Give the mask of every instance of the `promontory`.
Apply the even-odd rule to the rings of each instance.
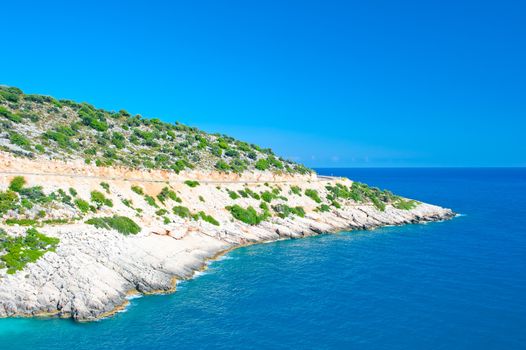
[[[124,110],[106,111],[88,104],[56,99],[48,96],[25,94],[18,88],[0,86],[0,317],[29,316],[57,316],[86,321],[108,316],[125,306],[130,294],[166,293],[174,291],[178,281],[190,278],[211,259],[228,250],[248,244],[351,230],[443,220],[453,216],[452,210],[410,199],[348,179],[320,176],[304,166],[280,157],[271,150],[224,135],[206,133],[194,127],[131,115]]]

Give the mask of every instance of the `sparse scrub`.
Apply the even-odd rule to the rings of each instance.
[[[105,182],[101,182],[100,185],[106,192],[107,193],[109,194],[110,192],[110,186],[109,184]]]
[[[302,192],[301,193],[301,188],[298,186],[293,185],[293,186],[290,187],[291,192],[296,195],[301,196]]]
[[[133,202],[129,199],[122,199],[122,203],[126,206],[132,208],[133,208]]]
[[[201,211],[197,214],[196,219],[200,219],[199,218],[213,225],[217,226],[221,225],[220,224],[215,218],[210,215],[207,214],[202,211]]]
[[[21,270],[29,263],[35,262],[46,253],[55,250],[60,241],[58,238],[46,236],[33,228],[29,228],[24,236],[19,236],[15,237],[7,235],[4,231],[0,229],[0,268],[7,268],[7,274],[13,274]]]
[[[180,203],[182,201],[173,190],[168,187],[164,187],[161,191],[157,196],[157,198],[160,202],[164,204],[167,199],[171,199],[172,200]]]
[[[259,213],[251,206],[244,208],[236,204],[237,205],[226,207],[227,210],[229,210],[233,217],[238,220],[250,225],[256,225],[267,219],[271,215],[267,211],[263,211],[263,213]]]
[[[0,86],[0,121],[7,132],[0,136],[9,140],[6,151],[24,157],[33,157],[32,146],[38,153],[47,153],[51,158],[63,160],[74,158],[82,158],[85,163],[100,166],[126,166],[131,168],[171,170],[178,173],[185,169],[201,169],[240,173],[256,169],[275,172],[303,173],[310,171],[298,164],[277,157],[271,150],[241,141],[225,135],[209,134],[195,128],[178,123],[170,124],[157,119],[144,118],[138,115],[132,116],[126,112],[112,112],[97,108],[87,103],[78,103],[67,100],[57,100],[48,96],[25,94],[18,88]],[[27,134],[25,125],[32,122],[32,127],[38,129],[36,133]],[[66,120],[69,126],[64,126]]]
[[[95,190],[91,192],[91,201],[96,204],[97,208],[101,208],[103,206],[113,207],[113,203],[110,199],[106,198],[104,194],[101,192]]]
[[[326,204],[321,204],[321,205],[317,207],[316,211],[321,212],[329,212],[330,210],[330,206]]]
[[[148,195],[145,195],[144,198],[145,200],[150,206],[158,208],[156,207],[158,207],[157,203],[156,203],[154,198]]]
[[[134,185],[132,185],[131,188],[132,191],[140,195],[144,195],[144,191],[143,190],[140,186]]]
[[[16,192],[20,192],[23,188],[25,186],[26,182],[25,178],[21,176],[15,176],[11,181],[9,187],[10,190]]]
[[[197,181],[191,180],[187,180],[183,182],[189,187],[193,188],[197,187],[199,184],[199,182]]]
[[[0,191],[0,215],[4,214],[8,211],[14,209],[15,209],[19,199],[18,195],[14,192],[10,190],[9,190],[5,192]]]
[[[9,135],[9,139],[12,144],[19,146],[23,148],[30,148],[31,144],[31,141],[26,137],[18,133],[14,132],[10,132]]]
[[[322,202],[321,198],[320,198],[317,190],[311,189],[306,189],[305,191],[305,195],[307,196],[317,203],[321,203]]]
[[[276,198],[276,195],[273,193],[269,191],[265,191],[261,193],[261,200],[262,198],[265,202],[269,203],[273,202],[271,201]]]
[[[186,207],[182,206],[176,206],[172,208],[174,214],[179,216],[183,218],[190,218],[191,216],[190,210]]]
[[[11,226],[15,225],[24,226],[34,226],[38,223],[37,220],[24,218],[23,219],[9,218],[10,219],[6,219],[5,222],[6,224]]]
[[[235,191],[228,190],[229,197],[234,200],[238,199],[240,197],[238,193],[234,192]]]
[[[116,215],[112,217],[104,217],[92,218],[86,221],[87,224],[93,225],[98,228],[113,229],[124,235],[135,234],[139,233],[141,230],[139,226],[135,222],[129,218],[124,216],[118,216]]]
[[[78,209],[83,213],[88,213],[91,209],[89,203],[83,199],[77,198],[74,202]]]
[[[160,209],[156,211],[156,215],[161,216],[165,215],[167,212],[167,210],[163,208]]]
[[[272,207],[273,209],[277,214],[280,218],[285,218],[292,214],[301,217],[305,217],[305,210],[300,206],[294,207],[290,207],[287,205],[283,204],[279,204]]]
[[[412,200],[406,200],[402,198],[398,198],[392,205],[396,208],[402,210],[410,210],[414,209],[417,205],[418,204],[416,201]]]

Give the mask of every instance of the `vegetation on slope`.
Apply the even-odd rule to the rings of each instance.
[[[33,228],[27,230],[25,235],[13,237],[8,235],[4,230],[0,229],[0,268],[7,268],[7,273],[13,274],[17,271],[22,270],[28,263],[36,261],[47,252],[54,251],[59,243],[59,238],[49,237],[39,232]]]
[[[236,204],[235,205],[226,207],[226,208],[232,215],[236,219],[250,225],[257,225],[271,216],[270,212],[267,210],[263,210],[263,212],[259,213],[251,206],[244,208]]]
[[[113,229],[124,235],[135,234],[140,233],[141,229],[133,220],[127,217],[114,215],[113,217],[102,217],[92,218],[86,221],[87,224],[91,224],[98,228]]]
[[[86,163],[102,166],[122,165],[133,168],[152,169],[165,169],[177,172],[187,169],[198,169],[240,173],[246,170],[259,170],[277,172],[306,174],[311,171],[301,165],[278,157],[270,150],[220,134],[208,134],[196,128],[183,125],[179,123],[169,124],[157,119],[144,118],[139,115],[132,116],[124,110],[116,112],[99,109],[87,103],[78,103],[68,100],[57,100],[48,96],[24,94],[19,88],[0,86],[0,149],[23,157],[35,157],[41,155],[54,159],[84,159]]]

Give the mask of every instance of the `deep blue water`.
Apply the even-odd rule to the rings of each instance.
[[[320,173],[346,176],[414,198],[450,207],[464,215],[447,222],[386,228],[366,232],[360,231],[251,246],[231,252],[222,260],[212,263],[208,271],[194,280],[182,283],[175,294],[134,299],[127,311],[109,319],[89,324],[79,324],[66,320],[0,319],[0,349],[114,349],[243,348],[468,349],[526,349],[526,169],[320,169]]]

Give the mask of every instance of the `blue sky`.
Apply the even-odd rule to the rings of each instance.
[[[526,166],[526,4],[521,1],[189,1],[89,1],[6,2],[2,4],[2,39],[0,55],[0,83],[19,87],[29,93],[40,93],[92,103],[97,106],[117,110],[123,108],[131,112],[168,121],[178,121],[210,131],[225,133],[272,148],[281,155],[314,167],[411,166]]]

